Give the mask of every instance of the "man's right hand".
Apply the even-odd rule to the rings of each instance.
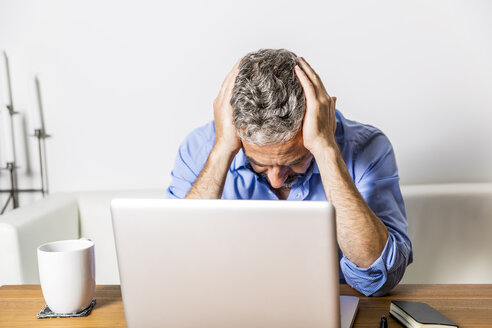
[[[233,123],[233,110],[231,104],[232,93],[236,78],[239,71],[239,67],[242,57],[234,66],[225,79],[218,95],[213,104],[214,110],[215,131],[216,137],[214,147],[217,150],[235,154],[238,152],[242,145],[241,141],[237,134],[236,129]]]
[[[238,74],[241,58],[235,65],[224,80],[220,91],[213,104],[214,110],[215,133],[216,135],[215,142],[203,169],[185,198],[190,199],[220,199],[222,194],[228,170],[234,157],[242,146],[241,141],[237,134],[236,129],[233,123],[233,110],[230,102],[232,97],[232,93],[236,78]]]

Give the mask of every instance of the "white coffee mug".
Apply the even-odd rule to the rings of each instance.
[[[65,240],[52,242],[41,245],[37,249],[39,273],[42,291],[45,300],[50,309],[56,313],[74,313],[84,309],[89,306],[94,296],[95,288],[94,242],[88,239],[82,238],[78,240]]]

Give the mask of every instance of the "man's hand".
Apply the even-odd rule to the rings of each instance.
[[[336,128],[335,108],[336,98],[328,95],[319,77],[304,59],[299,57],[300,68],[296,66],[295,71],[303,88],[306,99],[306,110],[303,125],[303,139],[304,145],[314,156],[318,165],[326,198],[336,207],[337,238],[340,248],[347,258],[360,267],[367,268],[379,257],[388,238],[388,232],[385,226],[369,207],[357,189],[349,173],[337,145],[334,135]]]
[[[242,145],[241,141],[236,132],[236,129],[233,123],[233,110],[230,103],[233,89],[237,75],[238,75],[241,58],[234,66],[225,79],[218,95],[213,104],[214,110],[215,131],[216,137],[214,147],[226,152],[237,154]]]
[[[215,142],[204,167],[190,190],[186,196],[187,199],[195,198],[202,199],[220,199],[222,194],[228,170],[234,157],[242,146],[241,139],[237,136],[236,129],[233,123],[233,110],[230,103],[235,82],[239,69],[241,58],[235,65],[224,80],[220,91],[213,104],[214,110],[215,136]]]
[[[306,110],[302,129],[304,146],[316,156],[316,153],[327,147],[335,146],[336,144],[334,136],[336,128],[335,107],[336,101],[336,97],[330,97],[323,85],[318,75],[302,57],[297,57],[301,67],[296,66],[295,71],[304,91],[306,102]]]

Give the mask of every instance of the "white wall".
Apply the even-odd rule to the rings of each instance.
[[[33,100],[31,75],[38,72],[42,88],[47,131],[54,136],[48,141],[48,160],[51,191],[147,188],[165,188],[179,143],[190,130],[212,119],[212,103],[224,78],[236,60],[247,52],[261,48],[287,48],[306,58],[321,76],[328,91],[338,97],[337,106],[347,117],[378,126],[389,136],[395,147],[402,183],[492,181],[492,1],[284,1],[145,1],[34,1],[0,0],[0,49],[5,49],[10,57],[15,107],[23,113],[15,119],[19,127]],[[37,156],[34,139],[23,142],[19,137],[18,148],[22,187],[37,186]],[[25,143],[29,148],[32,173],[26,173]],[[0,174],[0,185],[8,186],[6,172]]]

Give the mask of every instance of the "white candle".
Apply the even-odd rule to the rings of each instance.
[[[3,132],[1,137],[4,141],[3,146],[4,150],[5,162],[14,162],[14,152],[12,138],[12,132],[9,112],[5,108],[5,103],[0,103],[2,110],[0,110],[2,122],[2,128]]]
[[[5,101],[6,101],[8,106],[12,107],[13,106],[12,93],[10,77],[10,72],[9,61],[6,53],[4,50],[3,54],[4,62],[4,73],[2,79],[3,80],[2,87],[4,89]]]
[[[2,115],[3,127],[2,139],[4,140],[5,158],[6,162],[15,162],[15,157],[14,140],[12,124],[9,110],[7,110],[8,107],[12,109],[13,105],[9,62],[6,52],[3,52],[4,67],[2,76],[1,80],[2,80],[1,87],[3,90],[3,94],[5,99],[0,99],[0,114]]]
[[[39,125],[43,133],[46,132],[45,127],[44,116],[43,111],[43,107],[42,102],[40,85],[38,77],[36,75],[35,79],[35,83],[36,97],[38,110],[39,114],[38,119],[39,117]]]
[[[29,99],[28,108],[29,128],[33,131],[41,128],[41,124],[39,119],[38,100],[36,86],[36,75],[30,73],[28,80]]]

